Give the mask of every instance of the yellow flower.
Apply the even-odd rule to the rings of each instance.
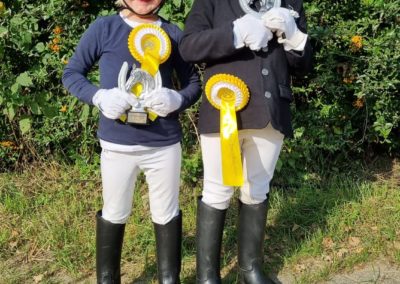
[[[0,142],[0,146],[1,146],[5,148],[14,148],[15,146],[15,144],[11,141],[2,141]]]
[[[70,62],[66,59],[62,59],[62,63],[66,65],[67,64]]]
[[[358,109],[361,109],[364,105],[364,99],[362,98],[358,98],[357,100],[353,102],[353,106]]]
[[[361,36],[357,35],[356,35],[351,38],[351,47],[353,51],[356,51],[361,49],[363,45],[363,38]]]
[[[61,112],[65,113],[67,111],[67,107],[68,106],[64,105],[60,108],[60,112]]]
[[[63,30],[62,29],[60,26],[56,26],[53,30],[53,33],[57,35],[61,34]]]
[[[4,3],[2,2],[0,2],[0,13],[4,12],[6,8]]]
[[[51,41],[55,44],[58,44],[60,42],[60,38],[58,37],[55,38]]]

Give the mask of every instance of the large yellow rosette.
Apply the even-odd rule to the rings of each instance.
[[[239,186],[243,185],[243,173],[240,150],[236,117],[236,112],[245,107],[249,99],[249,92],[245,83],[240,79],[232,75],[226,74],[216,74],[208,80],[205,87],[205,91],[208,101],[216,108],[220,110],[220,128],[221,150],[223,184],[231,186]]]
[[[133,57],[141,64],[140,68],[148,73],[152,76],[155,77],[159,69],[160,64],[164,63],[169,57],[171,53],[171,42],[169,37],[163,29],[156,25],[152,24],[142,24],[132,30],[129,35],[128,40],[128,48]],[[140,96],[144,87],[139,83],[132,87],[132,91],[136,96]],[[154,120],[158,117],[154,112],[149,112],[149,119]]]

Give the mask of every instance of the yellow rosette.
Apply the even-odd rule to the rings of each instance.
[[[226,74],[216,74],[208,80],[205,87],[205,91],[208,101],[216,108],[220,110],[220,128],[221,150],[223,184],[231,186],[239,186],[243,185],[243,174],[238,134],[236,116],[236,112],[239,111],[247,105],[250,96],[248,89],[245,83],[240,79],[232,75]]]
[[[129,35],[128,40],[128,48],[133,57],[141,64],[140,68],[148,73],[152,76],[155,77],[159,69],[160,64],[164,63],[169,57],[171,53],[171,42],[169,37],[165,31],[158,26],[153,24],[142,24],[132,30]],[[143,89],[142,84],[138,83],[132,87],[132,92],[139,97]],[[156,113],[149,112],[149,120],[155,120],[157,117]]]

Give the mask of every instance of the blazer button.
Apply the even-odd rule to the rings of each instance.
[[[269,74],[269,70],[265,68],[263,68],[261,72],[263,74],[261,75],[267,76]]]
[[[271,99],[272,94],[268,91],[265,92],[265,97],[269,99],[270,97]]]

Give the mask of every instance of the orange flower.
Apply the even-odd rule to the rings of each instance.
[[[343,82],[347,84],[351,84],[355,79],[355,76],[353,75],[351,75],[343,78]]]
[[[60,42],[60,38],[58,37],[55,38],[51,41],[55,44],[58,44]]]
[[[353,106],[358,109],[361,109],[364,105],[364,98],[358,98],[357,100],[353,102]]]
[[[60,26],[56,26],[53,30],[53,33],[57,35],[61,34],[63,30],[62,29]]]
[[[356,35],[351,38],[351,47],[353,51],[357,51],[361,49],[363,45],[363,38],[361,36],[357,35]]]
[[[50,48],[53,52],[58,53],[60,50],[60,46],[56,44],[50,44]]]
[[[65,113],[67,111],[67,107],[68,106],[64,105],[60,108],[60,112],[61,112]]]

